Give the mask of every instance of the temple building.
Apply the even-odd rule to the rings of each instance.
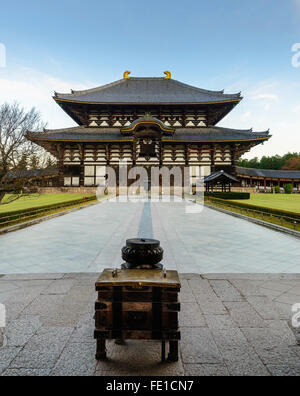
[[[120,161],[127,161],[129,169],[136,166],[144,166],[149,173],[153,167],[177,167],[189,169],[189,180],[192,185],[200,175],[206,177],[218,171],[223,171],[232,176],[237,177],[236,166],[237,160],[254,146],[261,144],[271,138],[269,131],[257,132],[227,128],[216,126],[242,100],[241,93],[227,94],[222,91],[210,91],[191,86],[173,79],[170,72],[165,72],[166,77],[156,78],[144,78],[130,77],[130,72],[125,72],[121,80],[93,89],[68,93],[55,93],[53,100],[79,125],[68,129],[46,130],[40,133],[28,132],[27,139],[43,147],[58,159],[59,170],[58,187],[94,187],[104,182],[107,167],[118,169]]]

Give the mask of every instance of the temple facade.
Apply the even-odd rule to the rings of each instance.
[[[72,128],[52,130],[45,130],[39,133],[29,131],[27,135],[29,140],[43,147],[58,159],[59,173],[57,181],[58,187],[94,187],[105,182],[108,167],[115,169],[119,183],[119,163],[126,161],[129,170],[138,166],[144,167],[150,175],[151,169],[172,168],[176,167],[189,172],[189,182],[192,186],[200,176],[205,177],[221,170],[236,177],[236,164],[238,159],[253,147],[270,139],[269,131],[257,132],[220,127],[216,125],[242,100],[241,94],[226,94],[222,91],[209,91],[185,84],[171,78],[171,73],[165,72],[166,77],[158,78],[142,78],[130,77],[130,72],[125,72],[121,80],[93,89],[68,93],[55,93],[53,100],[79,125]]]

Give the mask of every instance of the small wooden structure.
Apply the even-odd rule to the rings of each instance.
[[[95,318],[96,322],[95,339],[97,339],[97,348],[96,359],[101,360],[106,359],[106,340],[125,340],[129,339],[144,340],[162,340],[162,361],[165,361],[166,344],[167,340],[170,345],[168,360],[173,362],[178,360],[178,343],[180,339],[178,316],[180,305],[178,298],[181,286],[178,273],[174,271],[168,271],[161,269],[124,269],[116,270],[106,269],[101,275],[96,283],[96,290],[98,294],[98,299],[95,306],[96,310]]]
[[[229,192],[231,191],[231,187],[233,183],[238,183],[239,181],[237,178],[227,173],[223,170],[216,172],[205,178],[204,181],[206,187],[206,191],[209,192],[220,191],[225,192]]]

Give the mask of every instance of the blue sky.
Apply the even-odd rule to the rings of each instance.
[[[131,70],[133,76],[161,76],[166,69],[172,71],[173,78],[203,88],[215,90],[225,89],[227,93],[243,91],[244,101],[219,125],[237,128],[253,128],[258,131],[270,128],[273,135],[272,141],[251,151],[250,157],[300,150],[300,68],[292,67],[292,46],[300,41],[300,0],[254,0],[250,2],[233,0],[187,1],[129,1],[64,0],[56,1],[16,0],[2,4],[0,16],[0,42],[6,46],[6,68],[0,68],[0,102],[16,100],[28,107],[37,106],[51,129],[75,125],[51,99],[54,89],[59,92],[98,86],[121,78],[124,70]]]

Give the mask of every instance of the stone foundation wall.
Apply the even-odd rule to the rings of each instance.
[[[244,192],[254,194],[258,192],[256,188],[257,187],[232,187],[231,190],[233,192]]]
[[[97,188],[95,187],[38,187],[36,191],[40,194],[60,194],[58,193],[65,194],[67,193],[72,194],[96,194]],[[232,187],[231,191],[236,192],[248,192],[253,194],[258,192],[256,187]],[[182,188],[178,188],[170,187],[170,195],[181,195],[183,191]],[[123,195],[121,190],[120,192],[118,187],[116,191],[110,191],[114,196],[114,192],[115,193]],[[136,194],[145,193],[144,188],[139,188]],[[159,190],[157,187],[157,193],[164,194],[162,186]],[[156,188],[152,188],[152,193],[155,189]]]

